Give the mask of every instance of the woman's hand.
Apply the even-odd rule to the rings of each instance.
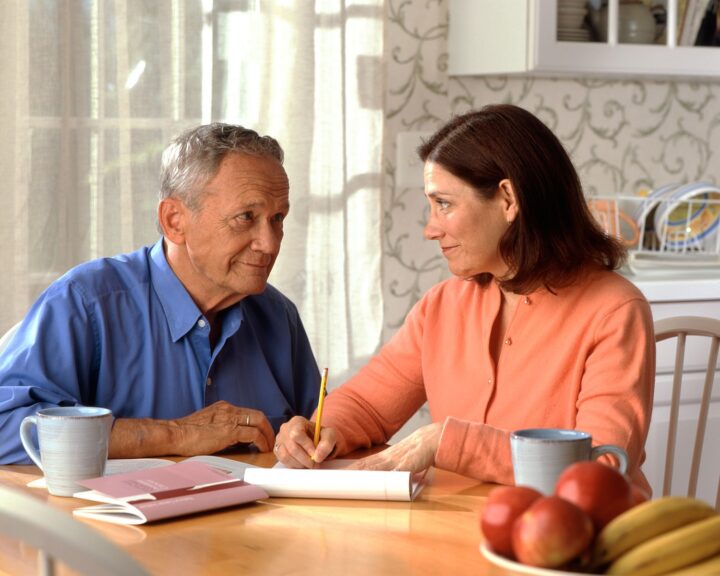
[[[437,451],[442,430],[442,423],[434,423],[420,428],[401,441],[377,454],[358,460],[348,468],[367,470],[396,470],[409,471],[414,473],[423,471],[434,464],[434,458]]]
[[[324,461],[335,449],[336,439],[336,434],[333,428],[321,428],[320,440],[317,447],[314,446],[314,440],[315,423],[297,415],[281,426],[275,441],[274,452],[279,461],[289,468],[312,468],[317,464]]]

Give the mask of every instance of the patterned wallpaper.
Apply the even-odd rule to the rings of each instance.
[[[387,70],[385,165],[386,174],[383,285],[385,304],[384,340],[398,328],[410,308],[428,288],[449,275],[436,243],[423,240],[422,231],[426,218],[426,202],[421,188],[399,188],[395,187],[396,134],[406,131],[433,131],[453,115],[488,104],[503,102],[517,104],[535,113],[555,131],[574,160],[587,194],[632,194],[668,183],[698,180],[720,181],[720,84],[692,82],[617,80],[597,78],[447,77],[448,0],[387,0],[386,62]],[[429,420],[425,407],[398,436]]]
[[[396,135],[404,131],[433,131],[453,115],[491,103],[507,102],[519,105],[535,113],[554,130],[566,147],[576,165],[587,194],[632,194],[668,183],[701,180],[720,183],[720,83],[619,80],[591,78],[564,79],[508,77],[447,77],[447,38],[448,0],[389,0],[386,43],[387,73],[385,160],[388,184],[386,188],[384,254],[385,339],[399,326],[410,307],[427,288],[447,276],[446,265],[435,244],[422,239],[422,229],[426,216],[426,203],[421,189],[394,187]]]

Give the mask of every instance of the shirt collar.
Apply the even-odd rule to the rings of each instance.
[[[165,238],[160,238],[150,251],[151,282],[154,290],[158,297],[166,317],[173,341],[176,342],[187,334],[197,323],[199,319],[203,317],[202,313],[168,263],[165,254],[163,244]],[[236,332],[243,320],[242,301],[226,310],[223,316],[221,337],[222,341]]]
[[[160,238],[150,251],[150,258],[151,280],[153,288],[160,302],[166,317],[173,341],[176,342],[190,331],[203,315],[192,299],[189,294],[168,263],[164,252],[163,243],[164,239]]]

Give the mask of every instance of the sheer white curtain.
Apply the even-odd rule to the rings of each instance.
[[[381,206],[383,0],[162,0],[12,0],[0,3],[0,288],[0,334],[16,322],[46,285],[78,262],[131,250],[156,240],[155,211],[159,157],[168,140],[186,127],[213,120],[236,122],[276,137],[284,147],[291,186],[291,209],[283,247],[270,280],[298,304],[320,365],[331,367],[331,384],[337,384],[378,347],[382,324],[380,220]]]

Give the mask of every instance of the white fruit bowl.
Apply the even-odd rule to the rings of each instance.
[[[523,574],[527,574],[535,576],[587,576],[587,573],[572,572],[542,568],[526,565],[509,559],[494,553],[484,542],[480,544],[480,550],[483,556],[491,563],[501,568]]]

